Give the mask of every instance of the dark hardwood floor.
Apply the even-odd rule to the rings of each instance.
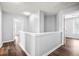
[[[64,45],[57,49],[55,51],[48,55],[49,56],[79,56],[79,40],[77,39],[72,39],[69,38],[65,39],[65,45]],[[0,56],[26,56],[25,52],[18,46],[13,43],[15,42],[7,42],[9,43],[4,43],[2,47],[1,49],[0,47]]]
[[[7,42],[9,43],[4,43],[2,47],[1,49],[0,47],[0,56],[26,56],[25,52],[18,46],[13,43],[15,42]]]
[[[79,56],[79,40],[77,39],[70,38],[66,38],[65,41],[65,45],[64,45],[57,49],[55,51],[48,55],[51,56]]]

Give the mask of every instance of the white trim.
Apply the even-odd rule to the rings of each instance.
[[[4,43],[13,41],[15,40],[10,40],[6,41],[2,41],[2,43]]]
[[[35,38],[37,37],[33,36],[32,38],[31,47],[32,51],[31,49],[31,55],[33,56],[37,55],[35,54],[36,50],[36,47],[35,40],[36,42]]]
[[[67,36],[68,38],[73,39],[79,40],[79,37],[77,37]]]
[[[0,48],[2,45],[2,7],[0,5]]]
[[[41,30],[40,25],[40,9],[38,12],[38,17],[39,15],[38,20],[38,33],[40,33],[40,28]]]
[[[63,32],[61,33],[62,45],[64,45],[65,41],[64,37],[66,37],[62,35],[64,35]]]
[[[20,43],[19,45],[25,53],[27,56],[31,56],[32,55],[28,53],[26,49],[25,51],[25,47],[24,49]]]
[[[63,45],[61,44],[59,44],[59,45],[55,47],[55,48],[44,54],[41,56],[47,56],[51,53],[57,49],[61,46]]]
[[[1,43],[0,45],[0,49],[2,47],[3,43]]]
[[[64,45],[65,41],[64,42],[63,40],[62,45]]]

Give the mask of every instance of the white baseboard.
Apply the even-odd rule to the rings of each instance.
[[[9,41],[4,41],[1,43],[5,43],[13,41],[15,40],[7,40]]]
[[[0,43],[0,49],[2,47],[3,43],[5,43],[10,42],[15,40],[10,40],[8,41],[2,41],[1,45]]]
[[[62,45],[64,45],[64,42],[62,42]]]
[[[19,45],[25,53],[27,56],[31,56],[32,55],[28,53],[25,49],[26,48],[22,48],[24,47],[20,44]]]
[[[1,43],[0,45],[0,49],[2,47],[3,43]]]
[[[43,55],[43,56],[47,56],[51,53],[57,49],[61,46],[63,45],[61,44],[60,44],[53,49]]]

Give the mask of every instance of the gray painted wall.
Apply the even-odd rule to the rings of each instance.
[[[44,31],[44,17],[45,13],[42,11],[41,10],[39,14],[40,14],[39,20],[40,18],[40,32],[43,33]]]
[[[0,7],[0,46],[1,48],[2,40],[2,16],[1,5]]]
[[[51,32],[56,31],[56,27],[57,23],[56,24],[57,18],[56,20],[56,15],[45,15],[44,20],[44,32]]]
[[[29,32],[36,33],[40,33],[40,16],[38,12],[36,13],[34,13],[30,15],[29,20],[29,26],[30,24],[29,28]]]
[[[62,33],[60,32],[55,32],[41,33],[32,33],[24,32],[20,32],[20,44],[23,49],[28,52],[28,54],[32,55],[33,56],[41,56],[46,54],[50,51],[55,49],[60,46],[58,45],[61,45],[62,43],[62,36],[61,38]]]
[[[26,16],[20,15],[16,15],[11,13],[3,12],[2,17],[2,30],[3,28],[2,33],[2,41],[6,41],[13,40],[13,21],[15,18],[21,20],[25,20],[26,23],[27,18]],[[27,27],[27,25],[25,23],[26,26],[24,27]],[[24,30],[27,31],[27,28]]]

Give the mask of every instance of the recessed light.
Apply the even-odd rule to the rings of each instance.
[[[23,12],[23,14],[27,16],[31,15],[31,13],[29,12]]]

